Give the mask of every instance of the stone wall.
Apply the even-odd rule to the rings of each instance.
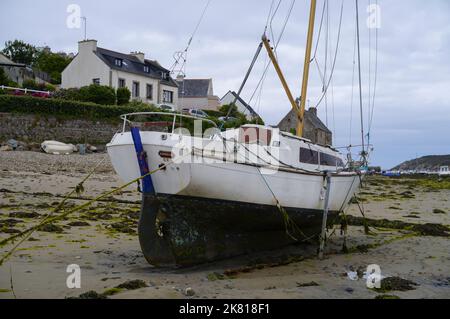
[[[16,114],[8,113],[0,113],[0,144],[10,139],[28,142],[41,143],[46,140],[56,140],[61,142],[74,144],[87,143],[100,146],[107,144],[115,133],[121,129],[121,125],[108,122],[73,119],[60,119],[52,116]]]

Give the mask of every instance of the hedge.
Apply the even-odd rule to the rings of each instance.
[[[49,99],[26,96],[0,95],[0,112],[11,113],[32,114],[49,115],[58,117],[71,118],[94,120],[110,119],[120,121],[119,115],[136,112],[151,111],[151,107],[133,105],[133,106],[128,105],[118,106],[101,105],[88,102],[71,101],[51,98]]]

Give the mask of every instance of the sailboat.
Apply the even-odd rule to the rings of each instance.
[[[107,147],[114,169],[123,180],[128,181],[141,177],[142,203],[138,232],[140,244],[145,257],[151,265],[162,267],[189,266],[262,250],[268,250],[318,238],[323,229],[324,211],[330,221],[346,208],[360,185],[362,172],[354,167],[342,153],[328,145],[318,145],[303,137],[304,119],[315,16],[316,0],[312,0],[301,97],[300,102],[293,99],[267,37],[263,36],[261,45],[266,48],[295,111],[298,118],[296,134],[284,132],[269,126],[249,124],[241,127],[222,131],[215,127],[215,123],[205,119],[196,119],[184,114],[155,112],[137,113],[123,115],[123,130],[115,135]],[[192,136],[182,129],[183,122],[197,120],[194,125],[210,127],[204,133]],[[137,123],[134,118],[153,118],[157,120]]]

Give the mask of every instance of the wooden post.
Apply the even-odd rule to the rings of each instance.
[[[326,191],[324,203],[324,208],[322,225],[322,229],[320,238],[319,259],[323,259],[323,253],[325,245],[326,232],[327,224],[327,219],[329,208],[329,200],[331,188],[331,173],[327,171],[326,180]]]

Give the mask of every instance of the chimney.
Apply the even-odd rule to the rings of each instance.
[[[142,52],[131,52],[130,55],[136,57],[141,63],[145,63],[145,54]]]
[[[97,49],[97,40],[83,40],[85,41],[80,41],[78,44],[78,52],[80,53],[95,52]]]
[[[315,115],[317,118],[317,108],[313,107],[310,107],[309,110],[310,113]]]

